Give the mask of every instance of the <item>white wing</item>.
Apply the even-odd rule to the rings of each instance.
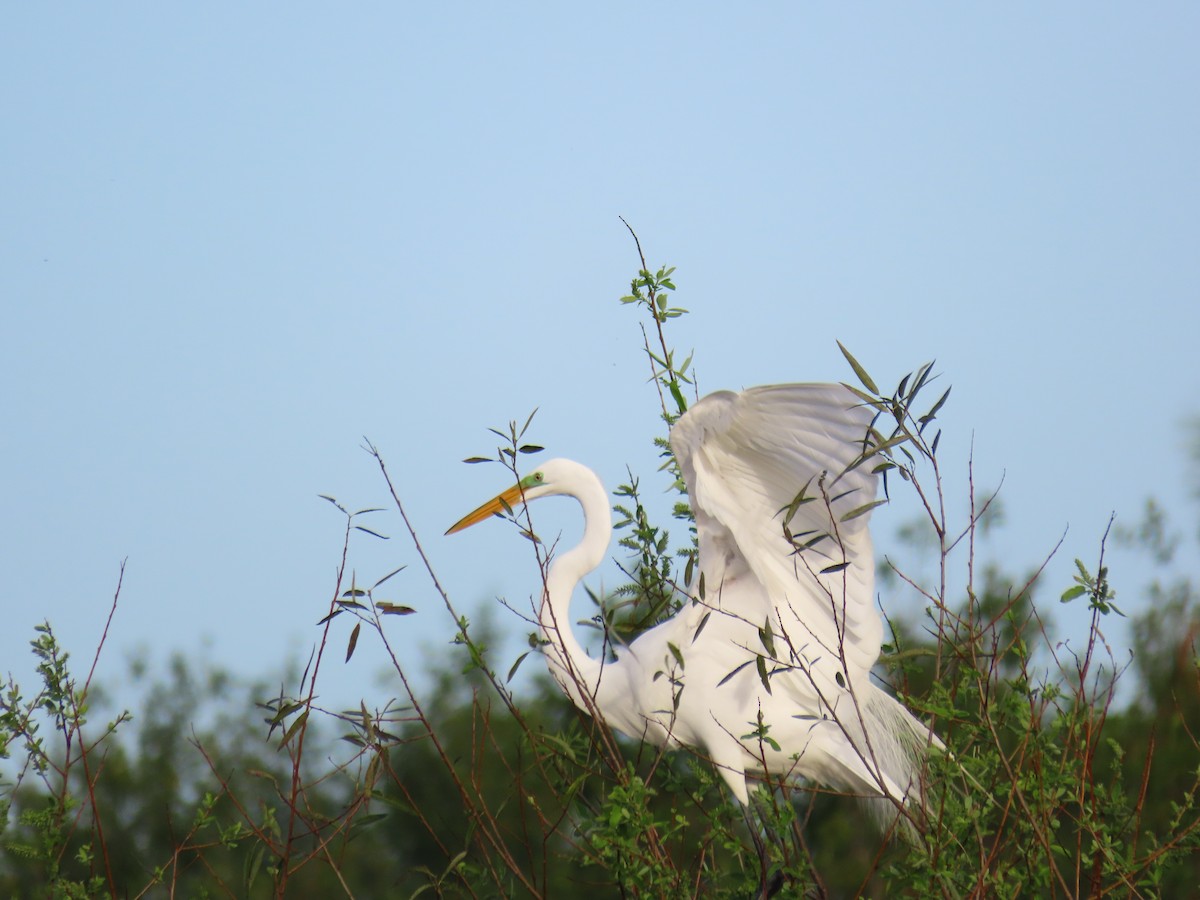
[[[862,455],[873,414],[843,385],[802,384],[758,387],[740,393],[720,392],[705,397],[678,421],[671,432],[671,446],[681,467],[696,520],[705,593],[703,605],[770,631],[776,645],[771,658],[791,663],[825,699],[850,684],[864,684],[881,651],[882,623],[874,599],[874,560],[866,513],[844,520],[845,515],[876,500],[876,478],[871,461],[846,472]],[[796,506],[784,529],[788,509],[802,490],[810,499]],[[814,540],[812,546],[799,551],[797,547]]]

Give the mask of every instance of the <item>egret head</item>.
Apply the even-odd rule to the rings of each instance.
[[[523,478],[519,482],[477,508],[461,519],[448,529],[447,535],[461,531],[491,516],[513,509],[519,505],[541,497],[564,493],[568,486],[566,482],[575,470],[582,467],[568,460],[554,459],[545,463],[536,470]]]

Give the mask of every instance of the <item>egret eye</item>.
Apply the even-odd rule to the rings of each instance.
[[[534,479],[538,482],[544,481],[544,475],[541,471],[534,473]]]

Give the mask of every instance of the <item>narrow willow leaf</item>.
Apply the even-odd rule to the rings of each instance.
[[[770,623],[769,619],[764,622],[764,626],[758,629],[758,633],[760,642],[772,658],[776,657],[775,647],[773,639],[774,635]]]
[[[764,657],[760,655],[756,657],[756,663],[760,679],[768,694],[773,694],[769,680],[766,665],[766,661]]]
[[[289,727],[281,740],[280,746],[281,748],[287,745],[296,733],[306,722],[309,714],[309,710],[305,710]]]
[[[887,406],[877,398],[870,395],[853,385],[844,382],[840,382],[841,385],[853,393],[866,405],[879,411],[883,411]]]
[[[832,574],[843,571],[850,566],[850,562],[844,562],[836,564],[824,568],[820,570],[820,574]]]
[[[324,617],[315,624],[318,626],[323,625],[342,613],[344,610],[341,608],[337,608]]]
[[[704,615],[696,629],[693,635],[692,641],[694,643],[706,626],[712,613],[710,611]]]
[[[243,871],[245,892],[248,895],[259,874],[264,857],[266,846],[265,842],[256,842],[254,848],[247,858]]]
[[[800,545],[797,546],[797,550],[800,551],[811,549],[822,541],[831,539],[831,535],[828,533],[821,533]]]
[[[545,732],[539,732],[538,737],[547,743],[554,745],[565,758],[573,762],[576,758],[576,753],[574,749],[565,739],[547,731]]]
[[[388,818],[388,814],[384,813],[379,813],[356,817],[351,827],[347,841],[353,841],[364,830],[384,819]]]
[[[373,589],[378,587],[391,578],[406,568],[405,564],[396,569],[376,581],[372,588]]]
[[[667,646],[672,655],[681,669],[685,667],[683,654],[678,647],[673,642],[668,642]]]
[[[281,707],[272,719],[264,720],[273,727],[280,724],[289,716],[294,712],[302,708],[302,704],[295,702],[289,702]]]
[[[718,687],[725,685],[729,681],[743,669],[752,663],[748,660],[735,668],[725,676],[722,679],[718,684]]]
[[[877,455],[898,446],[902,446],[912,438],[907,432],[900,432],[885,440],[876,445],[873,449],[873,455]]]
[[[506,677],[506,683],[511,681],[524,659],[528,656],[530,651],[527,651],[519,656],[513,664]]]
[[[946,390],[938,401],[934,405],[921,419],[922,423],[932,421],[943,406],[950,395],[952,386]]]
[[[687,403],[676,381],[672,380],[669,386],[671,394],[676,403],[678,411],[683,414],[687,409]]]
[[[355,650],[360,632],[361,628],[361,622],[355,624],[355,626],[351,633],[348,644],[345,658],[345,662],[349,661]]]
[[[489,462],[493,461],[490,458],[476,456],[472,457],[469,457],[461,461],[467,464],[476,464]]]
[[[814,476],[809,478],[805,484],[795,496],[789,505],[781,509],[779,512],[783,516],[782,520],[785,526],[793,519],[801,505],[813,501],[815,497],[806,496]]]
[[[526,421],[520,430],[519,435],[523,436],[526,431],[531,423],[539,408],[535,407],[531,412],[528,417]]]
[[[367,595],[367,592],[361,589],[354,588],[343,591],[342,597],[363,597]]]
[[[365,533],[384,540],[389,540],[390,538],[386,536],[360,525],[356,525],[355,528]]]
[[[918,394],[925,386],[932,372],[935,361],[930,361],[922,366],[918,371],[918,377],[909,394],[906,400],[907,404],[911,405],[915,400]]]
[[[877,386],[864,369],[839,340],[837,343],[839,348],[856,375],[867,390],[876,395],[879,393]]]
[[[860,506],[853,509],[848,512],[841,517],[841,522],[846,522],[869,513],[875,508],[888,502],[888,499],[880,499]]]
[[[523,454],[535,454],[543,451],[544,447],[538,445],[528,444],[519,446],[518,451]]]
[[[417,612],[414,608],[407,606],[394,604],[386,601],[380,601],[375,604],[380,613],[387,615],[409,615]]]

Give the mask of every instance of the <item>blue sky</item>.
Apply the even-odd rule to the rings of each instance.
[[[124,558],[129,568],[99,676],[119,686],[128,661],[184,650],[248,675],[276,675],[286,658],[306,658],[332,591],[343,525],[320,492],[356,507],[388,506],[384,483],[360,444],[364,434],[380,447],[433,563],[458,606],[475,617],[501,593],[520,606],[537,588],[527,544],[498,525],[444,539],[447,525],[507,484],[501,469],[459,462],[495,446],[485,429],[540,409],[531,436],[551,453],[586,461],[613,487],[630,466],[664,507],[651,438],[659,428],[635,313],[617,303],[638,263],[621,215],[637,229],[652,265],[674,264],[685,318],[671,323],[675,346],[694,353],[701,390],[850,377],[834,341],[841,339],[885,384],[932,357],[955,392],[944,415],[947,487],[960,503],[972,439],[978,484],[1005,482],[1006,528],[982,553],[1023,572],[1069,533],[1047,575],[1046,603],[1070,583],[1072,557],[1093,561],[1111,511],[1131,525],[1152,493],[1192,532],[1181,420],[1200,411],[1200,179],[1200,13],[1193,4],[1107,5],[1073,3],[854,7],[762,4],[740,12],[712,4],[354,5],[10,7],[0,33],[0,266],[4,503],[0,508],[5,587],[0,669],[29,681],[32,626],[48,617],[78,661],[92,658]],[[452,631],[392,510],[371,519],[392,541],[359,540],[350,559],[365,582],[407,563],[386,597],[419,608],[391,631],[415,671],[444,649]],[[350,704],[389,696],[380,648],[364,641],[351,664],[328,669],[327,696]],[[1130,613],[1150,569],[1128,556],[1114,581]],[[538,517],[548,534],[577,528],[575,509],[562,503]],[[876,514],[877,543],[886,550],[907,512]]]

